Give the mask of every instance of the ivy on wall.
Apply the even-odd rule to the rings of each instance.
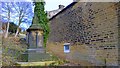
[[[44,10],[44,8],[45,2],[43,1],[41,2],[35,2],[34,14],[38,17],[38,21],[40,25],[40,27],[42,27],[44,33],[43,34],[44,39],[43,42],[44,47],[46,47],[46,45],[49,33],[50,29],[49,30],[48,21],[50,20],[47,19],[47,15]]]

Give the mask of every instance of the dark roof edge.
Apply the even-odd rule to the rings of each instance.
[[[73,2],[70,4],[62,10],[55,15],[51,18],[48,20],[51,20],[58,15],[64,11],[77,3],[78,2]]]

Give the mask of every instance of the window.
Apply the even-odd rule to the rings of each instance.
[[[65,43],[64,46],[64,53],[69,53],[70,51],[70,43]]]

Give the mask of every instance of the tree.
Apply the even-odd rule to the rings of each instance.
[[[9,32],[14,33],[15,33],[17,29],[17,25],[16,25],[12,22],[10,22],[9,28]]]
[[[47,15],[44,10],[44,8],[45,2],[43,1],[41,2],[35,2],[34,14],[36,14],[37,18],[38,16],[40,26],[43,28],[44,34],[43,33],[44,41],[43,39],[44,43],[44,47],[46,47],[46,45],[49,33],[50,30],[49,29],[48,22]]]
[[[8,3],[2,2],[2,13],[4,13],[0,15],[2,16],[5,21],[6,19],[7,25],[6,31],[4,37],[5,38],[9,37],[8,36],[9,25],[10,23],[9,24],[10,20],[10,16],[11,10],[11,5],[8,1]]]
[[[27,23],[25,24],[33,22],[32,21],[33,16],[33,12],[32,7],[33,9],[32,4],[31,2],[10,2],[5,3],[4,1],[2,4],[2,14],[0,14],[2,17],[2,21],[5,22],[13,22],[18,26],[17,29],[15,36],[16,38],[20,30],[21,24],[22,22],[22,24],[25,23],[23,24]],[[8,15],[7,16],[8,10],[7,8],[8,7],[9,7],[9,11],[10,10]],[[8,3],[10,4],[7,6],[7,3]],[[7,29],[9,30],[8,27]],[[8,24],[9,26],[9,23]]]
[[[32,19],[33,12],[32,11],[32,3],[30,2],[17,2],[13,4],[14,7],[16,11],[18,21],[18,25],[17,30],[15,36],[16,38],[18,34],[20,29],[20,24],[22,23],[26,23],[31,21]]]

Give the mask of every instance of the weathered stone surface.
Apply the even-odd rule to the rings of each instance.
[[[38,48],[43,47],[43,34],[42,36],[43,32],[44,31],[38,30],[33,30],[35,31],[30,31],[28,35],[27,36],[27,41],[29,45],[29,48]],[[38,36],[37,38],[36,31],[38,35]]]
[[[86,3],[82,2],[79,2],[63,11],[56,16],[54,18],[50,19],[50,26],[51,30],[49,38],[49,42],[47,43],[52,43],[59,42],[57,43],[65,42],[78,43],[79,41],[79,45],[84,45],[90,48],[86,51],[90,52],[87,55],[89,58],[94,57],[95,60],[89,59],[87,60],[90,61],[96,65],[105,65],[105,64],[109,66],[114,65],[114,66],[118,65],[118,53],[119,37],[119,33],[118,29],[119,29],[120,17],[120,11],[119,3],[99,3],[95,2],[91,3],[91,2]],[[80,58],[81,58],[80,55],[78,56],[71,57],[71,59]],[[73,52],[76,54],[78,54],[79,53]],[[80,61],[78,60],[76,59],[76,61]],[[103,62],[107,61],[106,62],[106,63]],[[79,52],[78,50],[77,52]],[[66,57],[65,55],[64,57]]]
[[[28,48],[26,52],[28,53],[26,53],[28,56],[28,62],[38,62],[39,61],[49,59],[47,57],[49,56],[50,58],[49,54],[47,54],[46,55],[45,50],[43,46],[43,30],[40,25],[38,21],[38,19],[36,15],[35,14],[33,20],[32,24],[28,30],[27,28],[27,34],[26,39],[27,37],[26,41],[28,45]]]

